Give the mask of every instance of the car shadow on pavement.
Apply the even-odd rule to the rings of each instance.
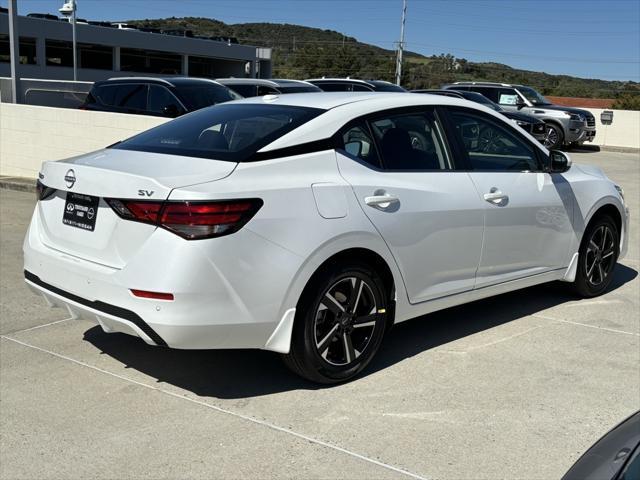
[[[176,350],[149,346],[136,337],[118,333],[106,334],[97,326],[85,331],[84,340],[92,344],[104,354],[108,355],[130,368],[156,379],[158,383],[167,383],[194,393],[199,396],[226,399],[238,399],[266,395],[285,391],[302,389],[311,390],[330,387],[315,385],[300,378],[288,371],[276,353],[258,350]],[[397,325],[390,331],[373,361],[360,376],[367,376],[425,351],[491,328],[501,325],[576,299],[566,288],[565,284],[559,282],[537,286],[482,300],[426,315]],[[617,289],[637,277],[638,271],[619,264],[615,271],[610,291]]]

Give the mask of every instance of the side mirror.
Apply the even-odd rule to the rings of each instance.
[[[552,150],[549,157],[550,159],[550,173],[563,173],[569,170],[571,166],[572,162],[569,156],[564,152],[557,150]]]
[[[168,117],[174,118],[180,115],[180,110],[178,106],[174,104],[170,104],[162,108],[163,115],[164,115]]]
[[[526,106],[526,103],[518,96],[516,100],[516,106],[518,110],[520,110]]]

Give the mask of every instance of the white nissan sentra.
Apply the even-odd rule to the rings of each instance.
[[[475,103],[447,97],[404,93],[313,93],[255,98],[218,105],[186,115],[100,151],[61,161],[44,162],[40,176],[37,205],[24,244],[25,278],[28,285],[53,305],[67,308],[73,316],[98,322],[105,332],[126,332],[150,344],[180,349],[257,348],[280,352],[293,371],[316,382],[339,382],[353,377],[371,361],[390,325],[448,307],[557,279],[569,283],[580,296],[601,295],[611,282],[615,264],[627,248],[628,214],[622,191],[597,168],[573,165],[563,152],[549,152],[533,138],[500,115]]]

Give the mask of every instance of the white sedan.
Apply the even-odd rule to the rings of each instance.
[[[104,331],[136,335],[149,344],[181,349],[257,348],[280,352],[291,369],[312,381],[330,383],[351,379],[371,361],[390,325],[441,309],[549,281],[568,281],[580,296],[596,296],[607,290],[616,263],[627,248],[628,214],[622,191],[597,168],[573,165],[563,152],[550,152],[502,116],[478,104],[449,97],[403,93],[309,93],[247,99],[211,107],[181,117],[105,149],[63,161],[45,162],[40,173],[38,201],[24,244],[25,281],[52,305],[66,307],[72,315],[99,323]]]

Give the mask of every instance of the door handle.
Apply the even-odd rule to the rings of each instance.
[[[374,208],[382,209],[386,209],[390,206],[399,202],[399,198],[395,196],[386,193],[382,194],[365,197],[364,201],[368,205]]]
[[[499,204],[509,200],[509,196],[501,192],[498,188],[494,187],[489,192],[483,195],[484,200],[494,204]]]

